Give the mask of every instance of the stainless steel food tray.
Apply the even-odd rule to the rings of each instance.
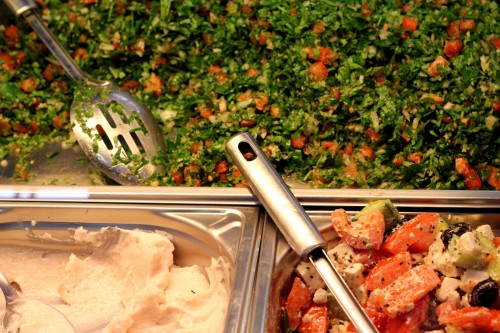
[[[262,238],[262,245],[259,258],[259,264],[255,284],[254,306],[252,314],[255,319],[250,321],[253,332],[279,332],[282,318],[281,309],[284,291],[288,290],[291,285],[294,270],[300,259],[290,248],[275,226],[271,223],[265,223]],[[438,212],[448,221],[452,223],[466,221],[475,226],[486,224],[490,224],[495,234],[500,235],[500,207],[497,200],[490,200],[491,208],[483,208],[479,204],[475,207],[461,208],[441,202],[441,204],[433,207],[429,207],[423,204],[417,205],[411,203],[406,207],[402,201],[397,207],[400,212],[408,218],[422,212]],[[357,206],[351,203],[333,205],[328,209],[313,209],[307,211],[313,222],[321,229],[331,224],[330,215],[332,210],[338,208],[345,208],[351,214],[358,213],[363,206]],[[268,215],[264,219],[269,220]]]
[[[84,227],[88,229],[94,229],[106,226],[115,226],[127,229],[162,230],[171,234],[176,248],[174,253],[175,265],[210,265],[210,256],[223,256],[231,266],[231,280],[232,290],[229,306],[225,332],[244,332],[251,305],[253,284],[259,248],[262,225],[260,221],[258,207],[216,207],[185,205],[167,205],[103,203],[89,203],[21,202],[0,202],[0,244],[23,245],[51,249],[67,249],[71,246],[63,240],[69,237],[68,228]],[[41,241],[36,235],[40,235],[49,230],[51,235],[64,241],[60,242]]]

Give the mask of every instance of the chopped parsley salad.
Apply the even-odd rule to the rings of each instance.
[[[356,188],[500,189],[500,9],[494,0],[354,1],[315,0],[311,1],[268,0],[221,1],[201,0],[120,1],[102,0],[38,0],[41,17],[86,73],[97,79],[113,81],[132,92],[144,104],[150,107],[165,134],[166,154],[155,161],[165,165],[167,173],[149,181],[151,185],[209,186],[246,186],[243,177],[225,152],[225,143],[229,136],[246,130],[255,137],[281,175],[315,187]],[[29,154],[45,142],[73,140],[68,115],[73,96],[74,84],[22,18],[0,26],[0,160],[13,153],[17,155],[16,178],[30,181]]]
[[[466,221],[449,224],[437,213],[424,213],[404,218],[389,200],[378,200],[369,204],[354,217],[342,209],[335,209],[331,215],[331,225],[323,231],[328,243],[327,254],[380,333],[416,333],[420,332],[447,333],[487,333],[500,332],[500,237],[495,235],[491,225],[486,224],[473,227]],[[350,323],[337,302],[327,290],[323,281],[312,264],[304,261],[297,264],[290,289],[286,291],[283,303],[283,332],[338,333],[356,332],[355,327]]]

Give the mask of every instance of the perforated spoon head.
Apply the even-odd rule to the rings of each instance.
[[[162,165],[156,164],[155,160],[164,150],[163,136],[153,115],[146,107],[141,104],[127,91],[115,86],[109,82],[101,82],[87,80],[81,82],[76,90],[70,114],[74,135],[88,158],[111,179],[123,185],[133,185],[143,183],[155,175],[165,173]]]

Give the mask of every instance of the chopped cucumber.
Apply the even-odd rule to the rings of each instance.
[[[495,249],[496,253],[497,251],[495,259],[490,262],[487,267],[487,271],[490,277],[500,283],[500,249]]]
[[[484,268],[487,264],[488,255],[495,249],[493,242],[489,238],[478,232],[471,231],[465,233],[460,236],[455,235],[451,238],[448,249],[452,258],[457,266],[465,268],[480,269]]]
[[[364,214],[370,211],[375,210],[379,210],[384,216],[386,227],[393,227],[400,222],[402,218],[398,211],[392,202],[388,199],[384,199],[382,200],[378,200],[371,202],[366,206],[355,216],[353,220],[357,220]]]

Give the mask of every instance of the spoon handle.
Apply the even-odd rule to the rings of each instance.
[[[24,18],[55,57],[67,73],[74,81],[79,82],[86,78],[86,76],[67,52],[50,30],[49,30],[35,11],[36,7],[35,3],[31,0],[3,0],[12,11],[18,16],[23,16]]]

